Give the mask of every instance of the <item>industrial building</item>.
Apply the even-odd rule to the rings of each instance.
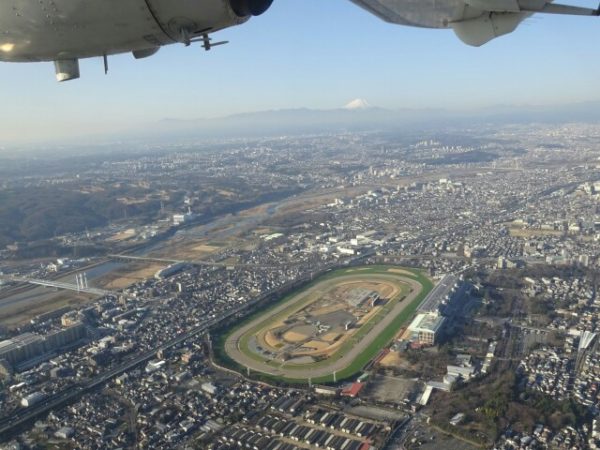
[[[187,263],[179,262],[181,263],[176,263],[169,266],[156,272],[155,277],[156,279],[161,280],[167,278],[180,272],[187,267]]]
[[[172,220],[174,225],[177,226],[188,223],[195,219],[197,217],[190,211],[186,212],[188,213],[182,214],[176,214],[172,216]]]

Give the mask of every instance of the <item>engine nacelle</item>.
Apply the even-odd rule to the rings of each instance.
[[[270,6],[273,0],[146,0],[151,12],[163,32],[172,40],[178,42],[182,42],[182,31],[194,37],[204,33],[216,31],[245,22],[252,16],[263,14]]]
[[[462,21],[451,24],[457,36],[465,43],[472,46],[480,46],[488,42],[493,39],[513,32],[524,19],[528,17],[529,13],[501,13],[491,12],[476,18]]]
[[[233,10],[237,15],[241,17],[250,16],[258,16],[262,14],[268,10],[272,4],[273,0],[230,0],[230,4]]]
[[[0,61],[28,62],[45,61],[60,61],[63,68],[67,67],[66,62],[84,58],[131,52],[138,58],[148,56],[161,46],[180,42],[189,43],[191,39],[245,22],[251,17],[264,13],[271,5],[273,0],[104,0],[100,1],[72,0],[52,0],[50,8],[47,1],[35,0],[1,0],[0,5]]]

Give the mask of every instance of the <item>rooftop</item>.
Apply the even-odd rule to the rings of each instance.
[[[427,331],[435,333],[439,331],[445,321],[444,317],[435,313],[422,313],[418,314],[409,327],[409,331],[416,332]]]

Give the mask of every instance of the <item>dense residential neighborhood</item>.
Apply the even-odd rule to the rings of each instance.
[[[600,152],[593,140],[600,128],[590,125],[567,125],[555,131],[541,125],[528,131],[504,128],[468,138],[458,134],[420,137],[352,133],[217,143],[200,151],[194,146],[168,148],[169,152],[115,155],[80,166],[76,172],[33,172],[29,177],[2,177],[0,193],[25,187],[33,198],[42,190],[76,192],[91,201],[105,185],[102,196],[117,196],[120,209],[89,223],[36,231],[37,239],[26,239],[33,221],[19,212],[22,227],[19,235],[1,230],[4,245],[0,251],[0,430],[3,448],[40,448],[45,441],[69,448],[339,449],[462,448],[492,447],[500,449],[600,448],[600,366],[598,274],[600,247]],[[233,327],[245,317],[264,310],[293,291],[339,268],[384,265],[421,270],[436,286],[411,317],[361,373],[328,386],[278,383],[215,358],[223,328]]]

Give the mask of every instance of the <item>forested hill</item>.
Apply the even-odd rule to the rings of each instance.
[[[70,232],[74,232],[105,225],[110,221],[125,217],[142,216],[153,217],[160,209],[160,199],[149,199],[145,202],[126,204],[118,200],[125,195],[140,194],[140,192],[117,190],[91,192],[87,193],[60,186],[46,186],[0,191],[0,248],[17,241],[30,241],[49,238]]]

